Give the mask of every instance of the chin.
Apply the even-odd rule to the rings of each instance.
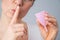
[[[11,18],[15,15],[12,13],[7,13],[7,15],[5,15],[9,18]]]

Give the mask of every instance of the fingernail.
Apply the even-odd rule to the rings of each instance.
[[[46,18],[45,16],[45,20],[48,20],[47,16]]]
[[[43,14],[46,16],[48,16],[48,14]]]
[[[19,8],[19,5],[18,7],[17,5],[15,13],[16,12],[17,12]]]

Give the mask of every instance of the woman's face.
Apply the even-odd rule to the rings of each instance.
[[[20,5],[21,9],[20,10],[19,16],[20,18],[24,17],[27,13],[30,7],[33,5],[34,1],[35,0],[2,0],[2,11],[5,16],[6,14],[6,16],[11,18],[13,16],[17,6]],[[19,3],[20,3],[20,4],[19,5]]]

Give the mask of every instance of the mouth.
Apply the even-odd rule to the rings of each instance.
[[[11,10],[14,14],[16,10],[15,9],[11,9]]]
[[[16,10],[15,9],[11,9],[11,13],[13,16]]]

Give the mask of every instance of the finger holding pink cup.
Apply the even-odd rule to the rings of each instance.
[[[38,20],[41,24],[42,26],[43,24],[43,26],[47,33],[48,31],[46,26],[46,22],[44,14],[48,14],[48,12],[44,11],[42,11],[36,14],[35,15]]]

